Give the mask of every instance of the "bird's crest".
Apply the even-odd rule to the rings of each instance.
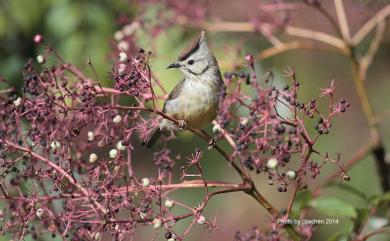
[[[185,60],[186,59],[194,53],[199,49],[203,41],[204,43],[205,39],[205,31],[201,31],[201,32],[197,38],[179,55],[178,60],[181,61]]]

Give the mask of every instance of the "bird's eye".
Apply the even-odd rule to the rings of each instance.
[[[190,65],[192,65],[194,62],[194,60],[189,60],[188,63]]]

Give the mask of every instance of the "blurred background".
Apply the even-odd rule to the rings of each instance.
[[[82,67],[89,59],[96,69],[98,80],[105,86],[112,86],[112,81],[108,75],[113,63],[111,53],[115,34],[125,22],[137,17],[142,12],[145,24],[158,25],[166,1],[152,1],[147,5],[138,6],[140,1],[110,0],[0,0],[0,74],[20,90],[22,83],[21,71],[27,59],[34,58],[44,50],[33,43],[33,36],[38,33],[68,61]],[[317,148],[330,153],[341,153],[342,160],[347,161],[368,141],[369,133],[353,83],[350,63],[342,56],[335,54],[315,51],[293,50],[262,61],[256,61],[256,70],[260,76],[268,71],[273,71],[278,82],[284,83],[283,68],[294,65],[301,85],[301,98],[308,100],[318,95],[320,88],[327,87],[332,79],[337,79],[337,96],[348,100],[352,107],[343,117],[337,118],[331,133],[319,142]],[[187,240],[232,240],[236,230],[249,230],[253,225],[257,225],[263,230],[270,228],[268,213],[244,193],[235,193],[218,196],[211,201],[204,215],[211,219],[216,216],[220,228],[212,233],[200,227],[193,228]],[[169,27],[157,33],[152,33],[140,30],[138,38],[138,46],[152,51],[151,64],[152,70],[169,91],[181,78],[180,73],[165,69],[200,30],[171,23]],[[367,82],[369,96],[377,113],[387,113],[380,125],[380,134],[383,138],[387,149],[390,149],[390,122],[388,114],[390,110],[390,28],[386,29],[384,39],[368,73]],[[208,42],[220,63],[223,72],[232,70],[237,60],[242,61],[246,53],[255,54],[271,46],[259,33],[208,33]],[[181,158],[175,166],[179,167],[198,145],[206,152],[202,161],[206,176],[213,180],[239,181],[239,178],[215,151],[207,151],[207,146],[191,134],[186,133],[172,143],[173,156],[180,154]],[[262,7],[257,0],[226,1],[216,0],[214,1],[183,1],[190,11],[193,5],[207,4],[207,15],[210,19],[228,21],[246,21]],[[354,167],[349,173],[351,181],[345,184],[355,188],[369,197],[381,193],[373,157],[368,156]],[[350,0],[344,2],[352,32],[356,31],[367,19],[390,2],[385,0]],[[294,25],[333,33],[329,25],[317,12],[306,8],[293,10],[290,17]],[[255,179],[261,193],[268,198],[279,209],[285,209],[291,193],[278,193],[276,187],[267,185],[267,176],[258,175]],[[337,232],[341,232],[351,221],[349,217],[339,217],[339,224],[319,225],[312,240],[326,240]],[[364,208],[366,204],[358,197],[336,187],[328,187],[322,196],[333,196],[357,208]],[[136,169],[145,175],[156,176],[155,168],[150,168],[152,153],[138,151],[136,159]],[[202,196],[203,190],[177,191],[172,197],[195,206]],[[151,240],[156,234],[150,227],[142,227],[134,240]],[[336,170],[334,166],[329,165],[321,171],[320,182]],[[322,1],[325,7],[334,15],[333,1]],[[323,214],[313,211],[308,216],[314,218],[326,218]],[[389,236],[379,235],[369,240],[390,240]],[[176,229],[184,230],[188,222],[183,221]],[[368,40],[363,42],[359,48],[363,51],[367,48]],[[163,240],[163,234],[159,234],[157,240]],[[278,1],[261,1],[266,4]],[[194,13],[195,19],[201,13]],[[316,187],[317,182],[308,188]],[[294,3],[298,1],[284,1]]]

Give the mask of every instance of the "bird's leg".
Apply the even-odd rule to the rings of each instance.
[[[187,128],[187,124],[185,120],[178,120],[179,127],[179,131],[183,131]]]
[[[216,141],[214,137],[213,137],[209,140],[208,145],[208,149],[211,149],[215,147],[216,143]]]

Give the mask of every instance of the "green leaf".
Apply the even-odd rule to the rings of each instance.
[[[298,218],[301,211],[303,209],[307,207],[309,202],[313,197],[310,191],[306,190],[303,191],[299,192],[298,192],[294,201],[294,203],[292,209],[292,215],[294,218]]]
[[[341,216],[354,218],[357,217],[357,212],[353,206],[338,199],[334,198],[328,198],[322,197],[324,198],[318,198],[313,200],[309,202],[309,205],[317,210],[323,214],[330,216],[341,217]]]
[[[369,214],[369,210],[368,208],[365,208],[361,209],[357,209],[357,216],[354,221],[354,231],[357,232],[360,228],[363,223],[366,219]]]
[[[50,10],[46,19],[47,29],[57,37],[64,38],[76,30],[80,23],[82,14],[80,10],[80,5],[76,3],[70,4],[66,3],[62,3],[52,7]]]
[[[354,227],[354,224],[351,222],[347,222],[346,224],[342,226],[341,230],[340,230],[333,235],[328,238],[327,241],[348,241],[350,237]]]
[[[334,186],[338,188],[346,191],[352,194],[361,198],[365,201],[368,199],[365,193],[354,187],[348,184],[340,183],[332,183],[328,185],[330,186]]]
[[[369,199],[369,203],[374,207],[380,206],[378,205],[381,203],[386,202],[390,202],[390,192],[388,192],[382,195],[377,195],[373,196]]]

